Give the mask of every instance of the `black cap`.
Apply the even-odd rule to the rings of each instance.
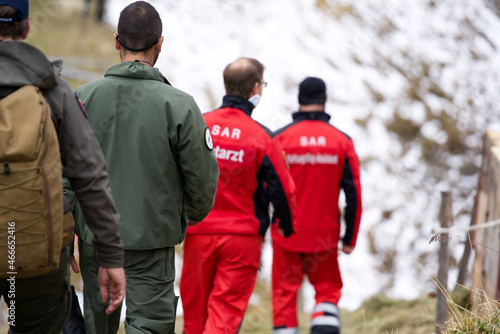
[[[300,83],[299,88],[299,93],[298,98],[299,104],[304,105],[314,104],[318,103],[321,104],[325,104],[326,100],[326,86],[323,80],[315,77],[308,77]]]
[[[18,22],[22,21],[28,17],[29,13],[29,1],[27,0],[0,0],[0,5],[6,5],[11,7],[17,10],[17,14],[13,17],[6,18],[0,17],[0,23],[9,23]]]

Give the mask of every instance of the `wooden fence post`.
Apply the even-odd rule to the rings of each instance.
[[[457,279],[457,284],[455,290],[461,289],[463,285],[465,285],[466,278],[468,275],[468,265],[471,252],[472,248],[471,232],[467,230],[465,238],[465,245],[463,254],[461,259],[459,263],[459,271]],[[477,210],[477,195],[474,200],[473,210],[471,216],[470,226],[473,226]]]
[[[448,275],[449,259],[449,244],[448,246],[449,237],[449,233],[442,233],[439,239],[440,240],[439,257],[439,265],[437,277],[441,288],[438,288],[437,295],[437,307],[436,330],[437,333],[443,333],[442,327],[445,323],[447,319],[447,294],[446,296],[447,288]],[[439,213],[439,219],[441,228],[448,228],[453,224],[452,203],[451,193],[449,191],[445,192],[441,192],[441,205]]]

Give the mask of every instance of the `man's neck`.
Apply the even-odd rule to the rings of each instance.
[[[299,105],[299,111],[304,112],[311,112],[324,111],[325,107],[325,105],[323,104],[310,104],[308,105]]]
[[[153,66],[155,61],[153,56],[149,56],[143,53],[127,53],[125,54],[121,54],[121,62],[133,61],[137,61],[149,66]]]

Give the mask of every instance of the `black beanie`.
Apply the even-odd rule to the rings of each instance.
[[[298,98],[299,104],[304,105],[314,104],[318,103],[321,104],[325,104],[326,100],[326,86],[323,80],[315,77],[308,77],[300,83],[299,88],[299,93]]]

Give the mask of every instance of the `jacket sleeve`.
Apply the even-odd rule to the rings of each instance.
[[[94,235],[93,243],[96,249],[99,262],[102,266],[110,268],[123,266],[124,256],[123,244],[118,233],[119,215],[116,209],[111,193],[108,175],[105,169],[105,161],[97,140],[84,115],[84,111],[80,105],[73,90],[64,79],[59,78],[59,86],[47,92],[46,97],[51,106],[54,120],[58,132],[63,170],[63,176],[69,180],[81,206],[87,224]]]
[[[210,132],[197,105],[191,97],[191,102],[188,108],[185,119],[177,127],[175,151],[176,151],[177,162],[184,180],[185,209],[188,219],[192,221],[199,222],[203,220],[213,208],[215,199],[215,195],[219,174],[219,170],[217,160],[213,151],[213,146]]]
[[[355,247],[362,213],[362,203],[360,177],[359,162],[352,140],[349,139],[347,151],[345,157],[343,177],[340,185],[344,192],[346,200],[345,215],[346,230],[343,239],[343,244],[348,246]]]
[[[287,167],[282,149],[276,137],[275,137],[267,148],[265,156],[261,164],[259,173],[266,182],[267,186],[265,192],[266,200],[273,203],[274,209],[274,216],[279,219],[278,224],[279,228],[283,229],[285,238],[289,236],[294,232],[295,208],[296,208],[295,185]]]

